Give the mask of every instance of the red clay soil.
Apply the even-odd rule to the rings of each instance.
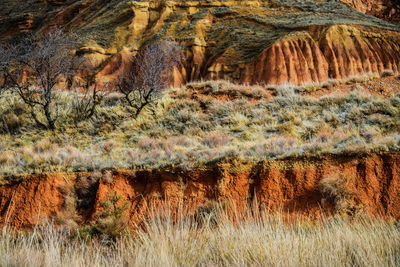
[[[323,214],[331,214],[335,210],[334,202],[324,197],[318,184],[322,179],[343,174],[348,178],[346,184],[349,191],[354,193],[354,202],[371,215],[400,218],[400,154],[390,154],[348,157],[333,156],[322,159],[277,160],[248,165],[242,164],[222,163],[191,171],[184,171],[176,169],[166,170],[142,170],[138,171],[116,170],[112,172],[113,179],[112,183],[106,184],[101,178],[94,188],[92,206],[81,208],[78,212],[83,218],[83,222],[87,222],[95,218],[95,212],[101,209],[101,203],[112,191],[123,197],[121,201],[127,201],[129,207],[127,213],[131,224],[136,223],[152,213],[155,207],[164,205],[166,201],[169,207],[175,208],[182,204],[188,212],[193,214],[201,207],[212,201],[232,203],[240,212],[253,203],[264,209],[274,211],[278,210],[290,215],[318,218]],[[28,229],[46,217],[55,218],[64,212],[65,190],[66,184],[74,185],[82,176],[90,176],[90,173],[57,173],[53,174],[32,175],[12,184],[0,186],[0,223],[6,223],[21,229]]]

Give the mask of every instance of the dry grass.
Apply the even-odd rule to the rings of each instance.
[[[400,94],[386,98],[368,95],[363,91],[353,91],[347,94],[332,95],[316,98],[300,95],[290,86],[276,89],[276,97],[271,97],[270,89],[259,86],[234,85],[227,82],[204,82],[191,84],[179,89],[172,89],[156,104],[147,108],[138,119],[133,119],[121,103],[119,94],[113,94],[106,97],[98,109],[98,113],[90,120],[76,123],[71,115],[71,95],[67,93],[62,94],[64,106],[55,132],[38,130],[30,119],[23,106],[15,95],[7,94],[0,98],[0,170],[0,174],[33,173],[60,171],[87,171],[115,168],[159,168],[173,165],[188,168],[200,166],[209,162],[235,157],[241,160],[255,162],[293,156],[320,156],[326,154],[339,154],[400,151]]]
[[[236,223],[229,220],[223,211],[216,214],[218,224],[212,223],[206,213],[201,220],[187,217],[174,222],[169,215],[159,216],[146,223],[143,228],[125,236],[113,243],[106,242],[96,239],[89,239],[85,241],[71,237],[71,233],[61,228],[57,229],[48,224],[36,228],[31,232],[21,234],[4,227],[0,236],[0,266],[7,266],[185,266],[398,266],[400,262],[400,228],[396,222],[386,222],[369,218],[361,218],[351,221],[338,218],[325,219],[318,222],[300,221],[288,224],[284,223],[280,215],[250,215]]]
[[[321,180],[319,184],[320,190],[324,197],[331,200],[335,204],[337,213],[345,216],[348,215],[355,216],[363,212],[363,204],[356,204],[355,197],[356,193],[349,189],[348,185],[349,181],[349,177],[343,174],[339,173],[328,176]]]

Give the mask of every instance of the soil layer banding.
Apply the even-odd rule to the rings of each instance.
[[[310,218],[317,218],[324,214],[333,214],[338,208],[334,200],[322,192],[320,183],[323,179],[341,176],[346,177],[345,182],[346,190],[352,194],[352,199],[346,200],[371,215],[400,218],[400,154],[396,153],[361,156],[332,156],[321,159],[292,159],[261,162],[256,164],[245,164],[234,162],[214,164],[200,169],[185,171],[180,169],[150,170],[117,170],[105,172],[96,181],[92,173],[58,173],[22,176],[18,179],[0,186],[0,223],[14,226],[20,229],[29,229],[45,218],[55,219],[65,212],[67,196],[71,193],[65,188],[81,188],[90,180],[94,181],[85,193],[77,194],[77,212],[82,218],[81,223],[87,223],[95,218],[95,214],[101,207],[101,201],[106,199],[111,192],[115,192],[122,197],[121,201],[126,201],[128,205],[127,215],[131,224],[138,223],[152,213],[155,207],[162,206],[167,202],[169,207],[176,208],[183,205],[188,212],[193,214],[201,207],[212,201],[232,203],[238,212],[245,210],[254,202],[262,209],[273,211],[281,211],[290,215],[303,216]],[[4,177],[3,181],[11,181],[11,177]],[[104,179],[104,175],[109,175],[108,179]],[[348,213],[354,207],[349,207]]]

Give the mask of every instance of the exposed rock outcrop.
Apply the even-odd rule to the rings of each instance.
[[[109,177],[106,184],[101,178],[93,188],[92,199],[79,199],[93,205],[77,211],[86,222],[92,220],[96,211],[101,208],[100,202],[106,199],[110,192],[115,192],[124,198],[120,201],[127,201],[129,205],[127,212],[131,223],[137,222],[152,213],[155,208],[167,202],[171,209],[183,204],[188,213],[194,213],[200,207],[205,205],[210,201],[219,201],[233,204],[237,212],[244,210],[254,202],[261,208],[273,211],[280,210],[287,214],[306,216],[317,218],[323,213],[328,214],[335,210],[335,204],[321,192],[320,181],[329,177],[335,177],[339,174],[344,175],[346,189],[354,195],[353,203],[372,215],[400,217],[400,154],[384,154],[380,155],[347,157],[331,157],[323,159],[306,159],[270,161],[257,164],[243,165],[231,163],[219,164],[192,171],[184,171],[176,169],[167,170],[113,171],[111,182]],[[65,210],[66,193],[66,185],[75,185],[90,173],[60,173],[25,177],[22,181],[7,185],[0,186],[0,207],[1,223],[7,223],[20,228],[27,228],[39,222],[41,217],[49,217],[54,218]]]
[[[329,66],[327,59],[319,47],[318,43],[313,40],[309,35],[300,37],[290,38],[276,43],[269,48],[263,51],[261,54],[253,63],[246,66],[245,73],[242,78],[244,82],[251,83],[258,83],[263,82],[267,84],[280,84],[290,83],[296,85],[300,85],[312,81],[319,83],[327,82],[329,75]]]
[[[98,79],[107,81],[116,77],[125,66],[130,64],[130,58],[147,42],[155,38],[171,38],[182,44],[185,49],[185,64],[172,74],[175,86],[188,81],[202,79],[226,79],[242,83],[289,84],[300,85],[311,82],[322,83],[330,79],[343,79],[372,72],[379,73],[384,70],[399,71],[399,60],[400,26],[356,11],[349,6],[338,1],[320,0],[313,4],[308,2],[291,0],[245,1],[177,1],[156,0],[152,1],[100,0],[70,1],[46,1],[36,2],[19,7],[7,0],[10,7],[0,11],[3,22],[0,27],[0,39],[6,40],[30,31],[37,33],[49,31],[58,26],[71,30],[83,38],[84,43],[78,51],[93,59],[97,64],[92,70],[98,73]]]
[[[400,71],[400,35],[396,33],[389,35],[360,30],[355,27],[341,25],[337,26],[310,28],[296,36],[290,36],[278,41],[263,51],[255,58],[251,62],[232,67],[225,57],[215,60],[204,75],[211,79],[232,79],[240,82],[253,84],[260,83],[281,85],[285,84],[302,85],[310,82],[323,83],[330,79],[344,79],[370,73],[381,73],[387,69],[396,73]]]

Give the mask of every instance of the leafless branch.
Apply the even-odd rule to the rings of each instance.
[[[73,65],[74,57],[72,53],[77,44],[77,39],[72,35],[63,33],[60,29],[55,31],[41,36],[37,38],[30,36],[23,39],[18,43],[5,46],[0,49],[0,67],[2,87],[5,88],[15,90],[21,98],[31,109],[31,114],[33,119],[39,127],[54,130],[56,121],[58,117],[58,108],[59,104],[55,102],[55,93],[57,85],[64,79],[70,76],[73,71]],[[45,116],[45,121],[41,121],[37,113],[40,112]]]
[[[106,94],[107,90],[107,85],[100,89],[96,83],[94,75],[87,72],[83,77],[83,83],[79,82],[74,85],[75,89],[75,96],[72,103],[72,106],[74,110],[75,118],[75,122],[78,122],[89,119],[93,117],[96,111],[97,106],[100,104]]]
[[[177,43],[170,40],[161,40],[147,45],[132,58],[132,66],[130,70],[125,70],[123,74],[117,78],[117,89],[122,93],[130,111],[131,111],[134,117],[138,117],[144,107],[154,102],[168,84],[168,80],[171,76],[171,72],[175,66],[179,65],[181,59],[182,49]]]

